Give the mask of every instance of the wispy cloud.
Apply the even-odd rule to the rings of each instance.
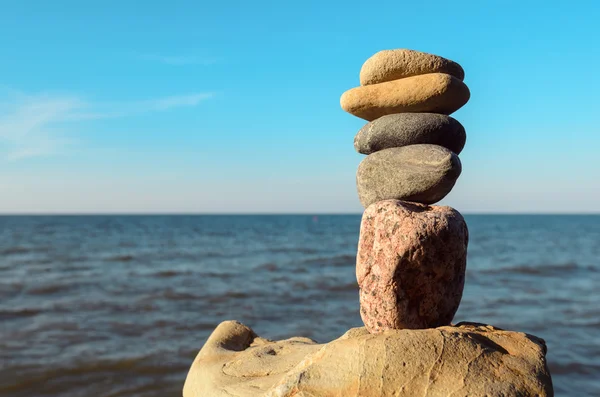
[[[13,161],[56,153],[69,144],[70,140],[65,137],[61,124],[75,113],[85,107],[84,103],[76,97],[66,96],[51,97],[46,95],[32,96],[19,95],[13,99],[11,103],[3,103],[0,109],[0,147],[6,160]]]
[[[59,153],[80,140],[72,137],[78,122],[88,120],[126,117],[151,112],[161,112],[182,107],[193,107],[198,105],[203,101],[213,97],[212,93],[202,92],[189,94],[171,96],[128,102],[94,103],[88,102],[77,96],[59,95],[34,95],[14,94],[0,103],[0,156],[9,161],[15,161],[35,157],[46,156]]]
[[[140,103],[140,108],[145,109],[147,104],[149,110],[163,111],[178,107],[190,107],[197,106],[202,101],[212,98],[214,94],[212,93],[195,93],[195,94],[171,96],[151,100]]]
[[[169,65],[181,66],[186,65],[209,65],[217,63],[218,59],[213,57],[187,56],[160,55],[160,54],[144,54],[139,56],[139,58],[144,60],[157,62]]]
[[[7,152],[4,159],[10,162],[30,158],[50,155],[52,154],[56,154],[65,149],[66,147],[75,143],[74,139],[62,138],[59,136],[45,136],[41,134],[36,136],[31,136],[26,140],[14,143],[12,149]]]

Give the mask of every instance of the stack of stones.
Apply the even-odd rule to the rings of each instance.
[[[361,315],[366,327],[354,328],[330,343],[319,345],[309,339],[296,337],[280,341],[270,341],[255,334],[253,330],[235,321],[222,322],[209,338],[191,366],[183,391],[183,397],[320,396],[481,396],[498,397],[521,396],[553,396],[552,383],[545,360],[546,346],[541,339],[522,333],[499,330],[491,326],[465,323],[449,326],[461,300],[465,277],[468,233],[463,217],[450,207],[432,205],[449,193],[461,171],[458,155],[465,143],[465,132],[460,123],[447,115],[465,105],[470,93],[462,81],[464,73],[460,65],[440,57],[410,50],[395,50],[377,53],[365,63],[360,74],[361,86],[345,93],[340,100],[344,109],[370,122],[356,134],[355,145],[358,152],[368,155],[359,166],[357,178],[359,196],[366,209],[362,218],[356,270],[360,291]]]
[[[471,94],[463,82],[464,72],[459,64],[438,56],[416,51],[400,49],[378,52],[364,63],[360,73],[360,86],[345,92],[341,98],[341,106],[345,111],[369,121],[356,135],[354,145],[357,151],[368,156],[360,164],[357,173],[357,187],[360,200],[366,209],[362,218],[356,269],[360,292],[361,316],[370,333],[378,333],[388,329],[411,329],[432,328],[450,324],[461,300],[465,277],[468,231],[463,218],[459,212],[450,207],[430,205],[441,200],[450,192],[461,172],[461,164],[458,155],[465,145],[466,135],[463,126],[449,115],[467,103]]]

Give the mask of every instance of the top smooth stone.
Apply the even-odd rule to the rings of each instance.
[[[408,77],[430,73],[443,73],[451,75],[460,80],[464,80],[464,70],[458,63],[439,56],[417,51],[405,49],[397,49],[380,51],[368,59],[363,65],[360,72],[360,84],[364,86],[374,84],[395,80]]]

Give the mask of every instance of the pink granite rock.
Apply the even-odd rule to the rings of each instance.
[[[450,324],[461,300],[465,277],[468,234],[466,223],[459,212],[447,206],[432,206],[395,200],[384,200],[372,204],[365,210],[361,224],[356,271],[360,292],[361,317],[370,333],[378,333],[388,329],[415,329],[432,328]]]

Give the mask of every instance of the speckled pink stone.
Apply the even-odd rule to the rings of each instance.
[[[453,208],[445,206],[432,206],[395,200],[383,200],[370,205],[365,211],[362,219],[358,249],[356,274],[360,290],[360,313],[366,328],[372,333],[379,333],[388,329],[417,329],[432,328],[450,324],[458,308],[462,295],[465,277],[468,236],[468,230],[462,215]]]

